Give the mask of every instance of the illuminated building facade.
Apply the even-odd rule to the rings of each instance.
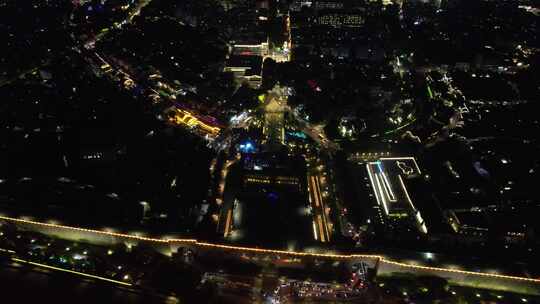
[[[358,27],[362,26],[365,22],[365,18],[361,14],[353,13],[330,12],[328,13],[324,13],[319,15],[316,19],[316,24],[324,26],[341,27]]]
[[[307,199],[307,188],[305,179],[306,171],[305,161],[301,158],[291,158],[286,153],[272,152],[261,152],[257,153],[244,153],[240,161],[240,186],[231,199],[234,202],[229,215],[226,215],[225,220],[229,219],[227,233],[233,241],[242,242],[272,244],[285,247],[291,240],[310,240],[311,230],[310,216],[305,212]]]
[[[415,206],[407,189],[406,180],[420,176],[421,172],[415,159],[411,157],[404,157],[400,158],[381,158],[376,161],[367,163],[366,168],[369,178],[372,190],[376,200],[380,215],[384,219],[390,219],[414,223],[417,229],[424,234],[427,233],[427,228],[419,210]]]
[[[305,186],[302,182],[305,175],[305,161],[300,158],[291,158],[287,155],[283,153],[258,153],[256,154],[245,154],[242,159],[244,172],[243,177],[243,184],[245,188],[256,187],[261,187],[273,190],[280,191],[283,187],[289,190],[301,193],[305,191]]]

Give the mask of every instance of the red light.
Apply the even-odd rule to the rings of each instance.
[[[307,82],[309,86],[313,89],[315,89],[318,85],[316,81],[312,80],[308,80]]]

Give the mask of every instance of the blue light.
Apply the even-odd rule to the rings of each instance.
[[[268,198],[274,201],[278,199],[279,197],[277,193],[271,192],[268,194]]]
[[[255,147],[253,143],[249,141],[239,145],[240,151],[244,153],[249,153],[254,151],[255,149]]]
[[[303,132],[288,132],[287,131],[288,135],[299,138],[304,139],[308,138],[307,137]]]

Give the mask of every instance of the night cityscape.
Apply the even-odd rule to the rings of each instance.
[[[540,303],[540,184],[540,0],[0,0],[0,257],[1,303],[346,303],[487,304]]]

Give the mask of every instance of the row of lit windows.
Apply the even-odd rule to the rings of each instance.
[[[101,152],[96,152],[96,153],[85,155],[84,154],[83,159],[101,159],[103,157],[103,153]]]
[[[246,182],[259,183],[261,183],[270,184],[270,180],[269,179],[255,178],[246,178]]]
[[[314,6],[318,9],[342,9],[343,7],[343,3],[337,2],[317,2]]]
[[[298,182],[298,178],[296,177],[284,177],[280,176],[275,178],[277,179],[275,180],[282,181],[287,181],[296,182],[296,183]]]
[[[402,218],[407,217],[410,215],[407,213],[390,213],[389,216],[391,217],[398,218]]]
[[[300,183],[299,182],[298,178],[294,177],[285,177],[279,176],[281,177],[276,177],[275,182],[275,183],[280,184],[298,185]],[[258,183],[270,184],[271,182],[271,178],[269,177],[260,177],[248,176],[250,177],[246,177],[245,181],[247,182]]]
[[[346,26],[359,26],[363,24],[364,24],[364,19],[362,16],[358,15],[348,15],[336,14],[333,14],[329,15],[324,15],[319,17],[317,21],[318,21],[318,23],[322,25],[341,26],[345,25]]]
[[[294,185],[298,185],[298,181],[296,180],[295,182],[294,180],[290,181],[279,181],[279,180],[275,182],[278,184],[283,184]]]

